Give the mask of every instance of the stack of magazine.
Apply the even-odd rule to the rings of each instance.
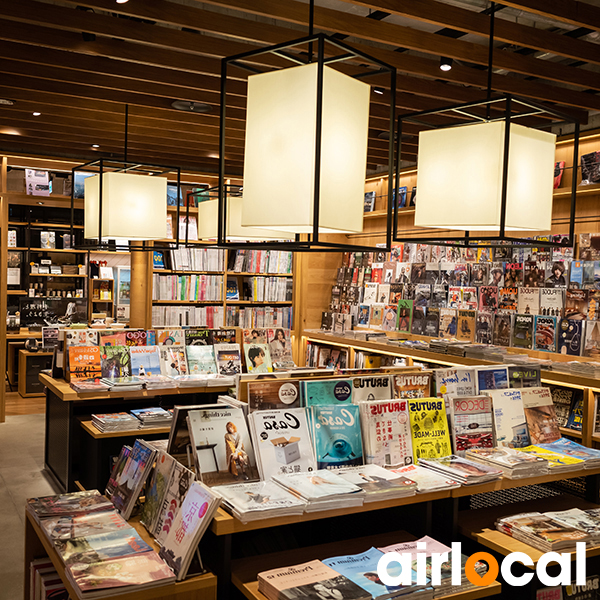
[[[171,425],[173,416],[171,412],[160,407],[149,407],[151,408],[137,409],[132,409],[131,412],[138,420],[138,425],[140,429],[167,427]]]
[[[102,414],[92,414],[92,423],[101,433],[110,432],[116,432],[137,429],[139,425],[139,420],[131,414],[124,412],[118,412],[120,413]]]
[[[315,560],[303,564],[266,571],[258,574],[258,590],[269,600],[292,600],[296,598],[303,598],[309,600],[315,600],[327,598],[349,600],[371,600],[372,594],[319,560]]]
[[[397,469],[392,469],[391,472],[407,478],[413,481],[417,484],[417,493],[428,493],[460,487],[459,483],[450,477],[418,465],[411,465]]]
[[[364,500],[365,503],[406,497],[416,495],[417,484],[411,480],[383,468],[374,464],[368,464],[361,466],[356,466],[342,467],[336,471],[338,476],[362,489],[365,493]]]
[[[544,552],[567,550],[574,550],[577,542],[589,542],[591,538],[585,531],[566,524],[553,518],[549,515],[536,512],[529,512],[502,518],[496,521],[496,529],[518,540],[534,547]]]
[[[451,478],[464,485],[476,485],[499,479],[502,475],[502,470],[494,468],[490,466],[474,462],[455,455],[451,455],[445,457],[434,459],[420,459],[419,464],[438,473]]]
[[[562,473],[580,470],[585,467],[585,462],[581,459],[551,451],[540,446],[531,445],[524,448],[519,448],[518,451],[542,458],[548,461],[549,473]]]
[[[561,438],[553,442],[546,444],[540,444],[541,448],[577,459],[584,460],[584,469],[595,469],[600,467],[600,450],[583,446],[567,438]]]
[[[590,539],[588,543],[591,546],[596,546],[600,544],[600,509],[590,509],[584,510],[577,508],[572,509],[545,513],[546,515],[563,524],[584,531],[589,535]]]
[[[324,469],[311,472],[287,474],[278,474],[273,476],[273,480],[299,498],[306,502],[306,512],[311,512],[361,506],[364,500],[364,494],[360,487],[346,481],[331,471]]]
[[[27,500],[27,509],[39,524],[42,519],[50,517],[76,516],[110,510],[114,509],[112,503],[97,490],[92,490],[52,496],[31,498]]]
[[[144,381],[138,377],[131,376],[129,377],[104,377],[99,381],[109,387],[109,391],[137,391],[144,388]]]
[[[243,523],[269,518],[300,515],[304,512],[306,506],[305,502],[272,481],[257,482],[218,486],[211,488],[222,496],[224,505],[238,519]]]
[[[506,447],[497,447],[495,448],[473,448],[466,451],[465,457],[472,461],[488,465],[502,470],[504,477],[511,479],[519,479],[532,477],[536,477],[548,474],[548,461],[536,456],[531,455]]]

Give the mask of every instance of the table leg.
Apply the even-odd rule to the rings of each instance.
[[[231,594],[231,563],[232,541],[232,534],[216,536],[217,548],[217,564],[215,570],[217,577],[217,596],[219,600],[228,600]]]

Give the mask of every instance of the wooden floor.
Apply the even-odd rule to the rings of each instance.
[[[45,396],[26,397],[26,398],[20,396],[19,392],[14,392],[6,391],[5,397],[6,399],[6,416],[24,415],[45,413]]]

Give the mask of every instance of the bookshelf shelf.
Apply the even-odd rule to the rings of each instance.
[[[28,292],[25,290],[12,290],[8,289],[7,292],[8,295],[28,295]]]
[[[27,249],[33,252],[48,253],[67,253],[80,254],[84,254],[87,252],[84,250],[67,249],[43,248],[32,247]]]
[[[387,218],[387,208],[386,210],[382,210],[364,213],[364,219],[370,219]],[[399,216],[410,215],[415,214],[415,208],[402,208],[397,211]]]
[[[41,274],[29,273],[30,278],[31,277],[55,277],[76,278],[87,278],[88,276],[84,274],[85,275],[75,274]]]
[[[560,431],[562,435],[564,435],[581,439],[583,434],[582,435],[582,431],[575,430],[570,428],[562,427],[560,427]]]

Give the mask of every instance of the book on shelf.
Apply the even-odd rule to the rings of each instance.
[[[220,406],[220,408],[213,408],[188,411],[188,424],[194,459],[197,473],[205,484],[210,486],[241,481],[255,480],[259,479],[255,456],[243,409]]]
[[[197,481],[192,483],[181,506],[175,515],[169,531],[158,554],[174,572],[178,581],[184,580],[201,539],[220,504],[220,495],[213,492],[205,485]]]
[[[262,480],[269,480],[276,474],[312,471],[317,467],[310,432],[306,409],[302,408],[287,408],[270,410],[261,409],[250,413],[248,417],[249,427],[256,455],[260,475]]]

